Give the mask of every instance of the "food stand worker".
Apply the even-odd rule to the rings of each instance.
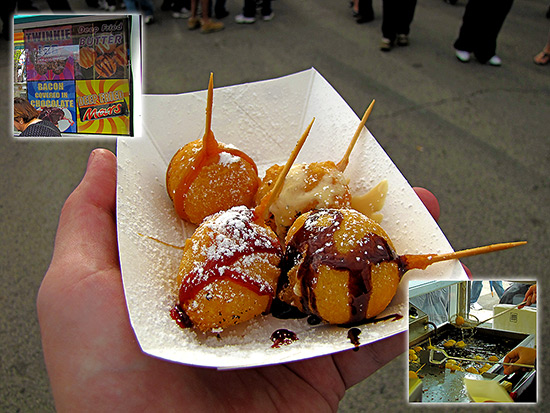
[[[517,348],[508,353],[505,357],[504,362],[511,363],[515,363],[533,365],[535,364],[536,356],[536,349],[532,348],[521,347],[517,347]],[[537,299],[536,291],[537,292],[536,284],[533,284],[528,290],[525,295],[524,300],[526,303],[525,305],[536,303]],[[520,369],[520,367],[514,366],[504,366],[504,374],[508,375]],[[522,306],[518,308],[522,308]]]
[[[50,121],[38,119],[39,113],[25,98],[16,97],[14,100],[14,127],[21,132],[20,137],[57,137],[61,136],[59,129]]]
[[[511,351],[505,356],[504,361],[506,363],[514,363],[532,365],[536,366],[536,362],[537,352],[536,348],[518,347]],[[522,400],[516,400],[516,402],[523,402],[521,401],[530,402],[536,400],[536,381],[533,381],[531,385],[527,389],[522,396],[523,396]],[[533,284],[526,293],[524,299],[527,303],[526,306],[536,302],[537,300],[536,292],[537,292],[536,284]],[[521,370],[526,371],[527,369],[517,366],[512,366],[504,365],[503,372],[506,376]]]

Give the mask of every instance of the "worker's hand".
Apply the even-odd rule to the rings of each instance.
[[[536,358],[536,349],[524,347],[517,347],[506,355],[504,359],[504,363],[516,363],[528,365],[534,365]],[[504,374],[507,375],[519,370],[528,370],[527,368],[516,366],[508,366],[504,365]]]
[[[526,300],[526,304],[519,307],[517,308],[523,308],[524,306],[528,306],[537,302],[537,284],[532,284],[526,293],[524,299],[525,302]]]

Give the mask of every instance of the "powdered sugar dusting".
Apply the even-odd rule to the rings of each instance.
[[[203,225],[211,230],[215,234],[215,240],[209,253],[208,258],[218,259],[220,255],[225,256],[232,255],[236,253],[243,253],[247,247],[247,243],[259,248],[269,248],[272,244],[273,237],[269,235],[267,229],[253,222],[254,220],[254,212],[245,206],[237,206],[225,211],[213,215],[204,221]]]
[[[224,166],[228,166],[234,163],[238,163],[241,159],[241,158],[232,154],[228,152],[220,152],[219,156],[219,160],[218,162],[219,164]]]
[[[225,211],[219,212],[206,218],[198,229],[199,236],[194,236],[190,239],[192,256],[198,258],[194,260],[193,269],[183,278],[180,294],[188,298],[193,297],[198,288],[203,288],[216,279],[228,278],[239,279],[243,284],[251,286],[260,293],[273,294],[273,286],[259,274],[252,270],[260,262],[275,254],[278,258],[282,253],[282,249],[276,236],[266,228],[254,222],[254,212],[244,206],[237,206]]]

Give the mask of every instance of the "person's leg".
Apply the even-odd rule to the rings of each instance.
[[[190,7],[190,16],[188,20],[188,29],[190,30],[194,30],[199,28],[200,26],[200,20],[198,16],[198,1],[200,0],[191,0]]]
[[[215,2],[214,9],[214,13],[216,17],[216,18],[220,19],[225,17],[229,15],[229,13],[226,9],[225,4],[226,6],[226,0],[216,0]]]
[[[210,20],[209,13],[209,6],[210,0],[201,0],[201,14],[202,20],[203,22],[207,22]]]
[[[154,5],[152,2],[152,0],[139,0],[140,5],[144,15],[147,16],[153,16],[154,12]]]
[[[357,10],[358,18],[357,23],[365,23],[374,20],[374,12],[372,4],[372,0],[358,0]]]
[[[477,302],[481,293],[482,287],[482,281],[473,281],[471,285],[470,304],[471,305]]]
[[[255,17],[256,11],[256,1],[254,0],[244,0],[243,15],[246,17],[252,18]]]
[[[271,4],[271,0],[263,0],[262,3],[261,12],[262,16],[267,16],[271,15],[272,11]]]
[[[454,48],[461,51],[473,52],[476,40],[479,36],[479,25],[484,23],[480,20],[479,16],[483,9],[485,0],[469,0],[466,5],[462,21],[462,24],[459,31],[459,35],[454,44]]]
[[[210,0],[201,0],[201,11],[202,17],[200,23],[201,33],[211,33],[219,31],[224,29],[224,24],[218,21],[214,21],[210,18],[209,11],[209,6]]]
[[[513,4],[513,0],[483,0],[482,5],[479,6],[479,34],[474,49],[474,53],[476,57],[481,63],[485,63],[496,54],[497,41],[498,35]]]
[[[396,22],[398,11],[399,6],[399,2],[395,0],[383,0],[382,3],[382,27],[381,27],[383,38],[388,39],[392,44],[395,40],[396,36]]]
[[[502,281],[492,281],[490,282],[495,291],[496,292],[499,299],[500,301],[500,299],[504,293],[504,289],[502,283]]]
[[[398,17],[396,30],[397,34],[401,34],[408,35],[410,32],[410,26],[413,20],[416,6],[417,0],[402,0],[401,5]]]

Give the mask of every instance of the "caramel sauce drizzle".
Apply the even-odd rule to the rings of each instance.
[[[193,163],[189,171],[183,176],[175,190],[174,205],[177,212],[180,217],[185,216],[185,204],[188,192],[191,186],[202,170],[204,168],[210,165],[218,163],[220,158],[220,154],[224,152],[241,158],[251,165],[258,174],[257,166],[251,158],[243,152],[237,149],[231,148],[222,148],[216,143],[216,149],[213,151],[209,151],[204,144],[194,158]],[[214,136],[210,130],[212,137]]]
[[[180,217],[185,217],[185,203],[189,189],[204,167],[218,163],[220,158],[220,153],[225,152],[241,158],[253,167],[257,176],[258,172],[255,162],[250,157],[240,150],[233,148],[222,148],[217,141],[211,129],[213,97],[213,74],[211,73],[209,82],[207,100],[205,133],[202,140],[202,146],[195,156],[191,168],[182,178],[176,187],[174,199],[174,205],[177,212]]]

